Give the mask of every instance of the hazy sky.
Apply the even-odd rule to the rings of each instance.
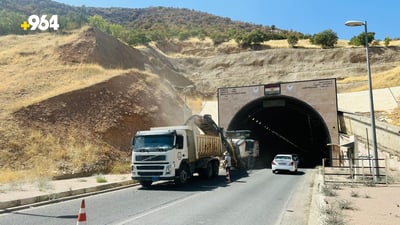
[[[273,25],[281,29],[298,31],[307,34],[314,34],[325,30],[330,29],[337,33],[339,39],[348,39],[359,34],[364,31],[364,27],[348,27],[344,25],[345,21],[352,20],[367,21],[368,32],[375,32],[375,39],[384,39],[387,35],[391,38],[400,38],[400,31],[399,27],[400,17],[400,1],[396,0],[384,0],[380,1],[366,0],[333,0],[329,1],[317,0],[276,0],[272,1],[268,0],[55,0],[73,6],[113,7],[136,8],[144,8],[152,6],[162,6],[178,8],[186,8],[209,13],[217,16],[228,17],[235,20],[270,26]]]

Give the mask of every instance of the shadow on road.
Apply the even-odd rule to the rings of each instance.
[[[13,214],[18,215],[26,216],[33,217],[31,216],[40,217],[54,218],[67,219],[77,219],[78,217],[78,215],[64,215],[56,216],[50,215],[34,214],[30,213],[16,212],[12,212]]]
[[[301,171],[294,172],[286,171],[279,171],[279,172],[274,174],[279,175],[293,175],[300,176],[305,175],[305,172]]]
[[[188,183],[183,186],[179,186],[175,185],[173,181],[163,182],[158,182],[154,183],[151,187],[146,188],[142,187],[138,190],[143,190],[150,191],[154,190],[161,191],[168,191],[172,190],[179,191],[187,191],[191,192],[196,191],[210,191],[219,187],[224,187],[228,185],[233,182],[239,182],[243,183],[245,181],[239,181],[241,178],[249,176],[247,172],[248,171],[235,169],[236,170],[231,170],[230,175],[230,182],[227,182],[225,173],[218,176],[214,178],[208,179],[201,178],[198,176],[193,176],[188,182]]]

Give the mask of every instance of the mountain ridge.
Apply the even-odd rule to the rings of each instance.
[[[239,21],[234,21],[227,17],[221,17],[209,13],[183,8],[163,7],[133,8],[127,8],[113,7],[107,8],[80,6],[73,6],[50,0],[21,0],[17,1],[7,0],[1,0],[0,5],[2,9],[19,13],[27,17],[32,14],[42,15],[45,14],[58,14],[61,22],[66,19],[60,17],[76,17],[83,16],[87,17],[97,15],[101,16],[111,23],[119,24],[131,29],[156,29],[161,26],[167,26],[170,30],[177,27],[190,29],[194,28],[204,30],[209,33],[214,29],[222,31],[226,31],[230,29],[235,29],[242,32],[247,32],[252,30],[259,29],[268,32],[289,32],[275,27],[274,25],[268,26]],[[82,20],[85,18],[76,18]]]

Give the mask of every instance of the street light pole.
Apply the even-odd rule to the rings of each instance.
[[[368,77],[368,85],[370,101],[370,109],[372,140],[372,145],[374,154],[375,172],[374,176],[374,180],[376,183],[379,179],[379,169],[378,156],[377,143],[376,136],[375,119],[374,102],[373,98],[372,81],[370,66],[369,57],[368,37],[367,26],[367,21],[364,22],[360,21],[348,21],[344,23],[347,26],[364,26],[365,32],[365,40],[366,58]]]

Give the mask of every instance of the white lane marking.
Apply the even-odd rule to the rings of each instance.
[[[129,218],[125,220],[114,224],[115,225],[123,225],[128,224],[134,221],[149,215],[153,213],[155,213],[169,207],[171,207],[175,205],[177,205],[183,202],[191,199],[195,197],[197,197],[204,193],[197,193],[199,194],[194,194],[187,197],[185,197],[182,199],[176,200],[172,200],[160,206],[145,212],[139,214],[133,217]]]

